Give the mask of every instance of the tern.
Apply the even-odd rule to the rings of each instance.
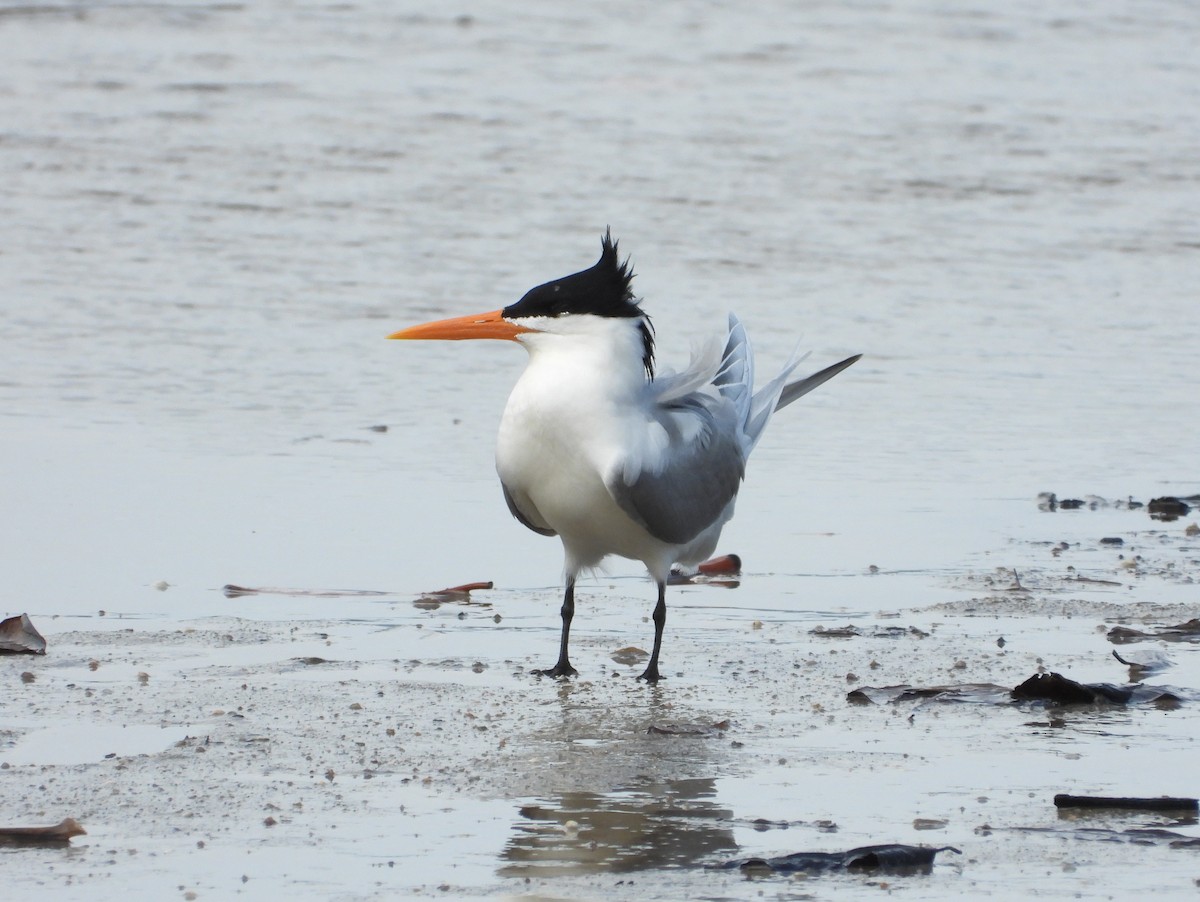
[[[666,613],[665,589],[672,564],[693,564],[711,556],[724,524],[730,520],[749,456],[774,413],[834,377],[861,358],[857,354],[799,380],[787,381],[803,358],[794,353],[782,371],[757,391],[753,390],[753,357],[746,333],[738,318],[730,313],[726,338],[696,352],[683,372],[655,374],[655,330],[630,287],[635,274],[608,230],[602,239],[600,260],[589,269],[534,287],[515,303],[498,310],[417,325],[391,334],[390,339],[429,340],[499,339],[517,342],[528,351],[529,363],[510,394],[499,427],[495,465],[512,516],[537,534],[560,537],[565,554],[561,638],[557,664],[537,673],[558,678],[576,675],[568,654],[576,577],[612,554],[642,562],[657,585],[652,653],[641,679],[656,684]]]

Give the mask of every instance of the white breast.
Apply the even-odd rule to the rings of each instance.
[[[596,335],[530,335],[530,363],[511,394],[500,423],[496,458],[498,475],[515,503],[529,522],[555,530],[563,540],[569,571],[595,566],[605,555],[614,554],[644,562],[654,572],[672,564],[673,549],[651,536],[619,507],[606,488],[606,480],[629,450],[646,441],[648,422],[642,406],[645,402],[645,379],[637,346],[626,347],[625,330],[613,333],[614,341],[598,341]]]

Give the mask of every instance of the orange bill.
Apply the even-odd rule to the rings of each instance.
[[[486,339],[515,340],[519,334],[536,331],[504,320],[502,309],[489,312],[429,322],[404,329],[387,336],[390,339],[413,340],[451,340]]]

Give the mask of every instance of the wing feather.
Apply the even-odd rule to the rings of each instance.
[[[754,362],[749,340],[739,319],[731,313],[726,343],[710,345],[695,352],[688,367],[680,374],[664,374],[646,385],[651,417],[637,426],[605,481],[609,491],[621,509],[660,541],[678,545],[688,544],[706,530],[723,522],[744,476],[746,461],[773,413],[832,378],[859,359],[857,355],[790,384],[786,381],[808,354],[794,353],[782,370],[759,390],[754,392]],[[520,514],[510,498],[510,508],[529,527],[541,532]]]
[[[525,509],[518,505],[517,501],[507,485],[502,482],[502,488],[505,500],[512,515],[523,525],[535,532],[545,536],[556,536],[557,532],[545,524],[537,510],[529,500],[525,498]]]
[[[681,545],[688,543],[714,524],[735,497],[744,473],[745,461],[738,439],[733,407],[727,400],[694,393],[656,411],[656,426],[668,439],[639,467],[617,466],[608,481],[609,491],[623,510],[661,541]]]

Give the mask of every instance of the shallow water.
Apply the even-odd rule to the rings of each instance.
[[[13,887],[87,885],[95,898],[282,892],[308,898],[370,898],[451,888],[456,896],[664,897],[879,891],[863,878],[751,881],[698,868],[721,858],[898,841],[963,847],[903,887],[912,897],[1181,893],[1194,876],[1188,849],[1088,843],[1061,826],[1049,802],[1055,791],[1194,796],[1195,707],[1070,713],[1061,727],[1044,711],[964,705],[850,706],[853,686],[1023,681],[1042,664],[1082,680],[1124,681],[1102,627],[1121,621],[1167,625],[1193,617],[1200,540],[1131,510],[1038,511],[1037,492],[1116,499],[1196,492],[1200,105],[1199,23],[1190,4],[822,4],[528,5],[495,0],[448,12],[395,4],[36,4],[0,6],[0,310],[6,335],[0,373],[2,609],[29,613],[51,644],[46,659],[5,658],[0,743],[8,818],[49,823],[74,815],[90,831],[68,850],[4,851]],[[408,323],[509,304],[534,284],[590,265],[607,224],[632,256],[665,364],[677,365],[734,310],[745,320],[765,375],[801,341],[815,368],[858,351],[865,359],[771,423],[720,547],[747,562],[741,586],[673,588],[661,688],[636,687],[613,651],[649,642],[652,589],[627,561],[580,586],[575,685],[529,678],[555,652],[560,549],[512,522],[493,476],[493,431],[523,356],[510,347],[387,343],[382,336]],[[384,591],[384,597],[223,596],[223,584]],[[418,593],[479,579],[497,584],[468,605],[414,606]],[[1180,642],[1159,682],[1200,687],[1194,647]],[[71,753],[28,764],[39,739],[76,725]],[[731,720],[721,736],[647,736],[650,723],[709,725]],[[808,632],[850,624],[869,635],[838,641]],[[917,627],[929,637],[878,638],[881,626]]]

